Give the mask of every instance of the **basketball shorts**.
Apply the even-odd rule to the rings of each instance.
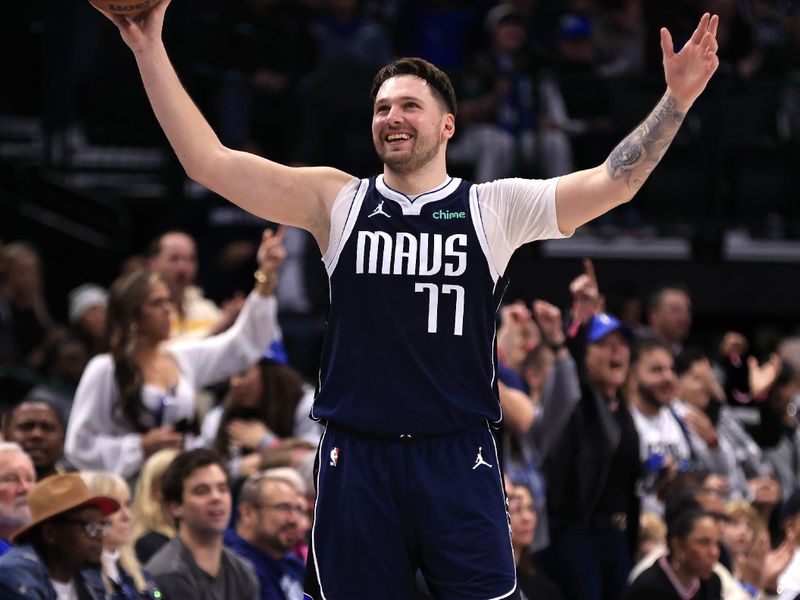
[[[375,438],[328,425],[319,444],[315,472],[317,492],[305,588],[306,600],[411,600],[419,597],[415,574],[420,570],[433,597],[445,600],[481,600],[518,598],[508,515],[497,449],[493,433],[487,425],[458,433],[432,437]]]

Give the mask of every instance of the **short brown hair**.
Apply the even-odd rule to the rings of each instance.
[[[427,82],[433,92],[444,104],[448,111],[454,115],[457,113],[457,103],[454,88],[447,74],[431,63],[421,58],[411,57],[404,57],[396,60],[382,68],[374,77],[370,93],[373,103],[380,88],[385,81],[393,77],[404,75],[412,75],[420,78]]]
[[[189,478],[195,470],[212,465],[217,465],[224,472],[226,480],[230,483],[228,470],[220,455],[212,450],[205,448],[199,448],[183,452],[173,459],[164,472],[161,478],[162,499],[167,503],[171,502],[179,505],[183,503],[184,481]]]

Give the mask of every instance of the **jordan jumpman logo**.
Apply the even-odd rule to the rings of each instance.
[[[472,468],[473,471],[482,465],[492,468],[492,465],[488,463],[483,459],[482,454],[482,447],[479,448],[477,455],[475,464]]]
[[[386,218],[391,218],[391,216],[383,210],[383,207],[384,201],[381,201],[377,206],[375,210],[370,214],[369,213],[368,218],[370,218],[379,214],[388,217]]]

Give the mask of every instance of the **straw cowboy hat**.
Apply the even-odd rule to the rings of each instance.
[[[107,516],[119,510],[120,506],[117,500],[109,497],[92,495],[79,473],[67,473],[49,476],[36,484],[29,493],[28,502],[32,518],[30,524],[15,532],[11,537],[12,542],[17,543],[43,522],[53,517],[76,508],[87,506],[95,506],[100,510],[103,516]]]

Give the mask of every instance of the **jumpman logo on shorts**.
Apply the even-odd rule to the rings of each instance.
[[[483,459],[482,454],[482,447],[479,448],[477,455],[475,464],[472,468],[473,471],[482,465],[492,468],[492,465],[488,463]]]
[[[369,213],[368,218],[370,218],[379,214],[388,217],[386,218],[391,218],[391,216],[383,210],[383,207],[384,201],[381,201],[377,206],[375,210],[370,214]]]

